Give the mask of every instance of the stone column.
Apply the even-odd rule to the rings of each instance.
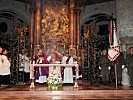
[[[76,40],[77,44],[76,44],[79,48],[80,40],[80,10],[78,8],[76,11],[76,34],[77,32],[76,37],[77,35]]]
[[[41,0],[36,0],[36,48],[40,48],[40,44],[42,39],[41,38]]]
[[[33,60],[34,51],[34,47],[35,35],[35,9],[36,11],[35,7],[36,5],[35,0],[32,0],[32,3],[30,7],[30,52],[31,60]]]
[[[78,58],[80,55],[80,10],[78,8],[76,11],[76,41],[77,45],[76,43],[77,48],[76,46],[77,51],[76,54]]]
[[[34,30],[35,26],[33,25],[35,24],[34,19],[35,15],[34,17],[34,9],[30,9],[31,13],[30,18],[30,42],[32,46],[34,42]]]
[[[33,50],[34,46],[33,48],[34,44],[34,35],[35,23],[34,16],[35,18],[34,13],[35,15],[34,10],[32,7],[30,10],[31,11],[30,14],[31,12],[30,19],[30,40],[31,52],[30,51],[31,55],[30,53],[32,59],[33,56]]]
[[[119,0],[116,0],[116,9],[117,25],[117,32],[119,35],[120,39],[120,43],[123,49],[123,46],[125,49],[125,45],[130,44],[130,43],[133,44],[133,41],[130,42],[130,40],[133,40],[133,15],[132,17],[133,13],[133,0],[121,0],[123,1]]]
[[[75,51],[74,38],[74,9],[75,5],[74,2],[71,2],[70,5],[70,42],[69,53],[72,53],[70,54],[75,55],[76,51]]]

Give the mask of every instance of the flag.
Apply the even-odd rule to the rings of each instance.
[[[110,21],[110,31],[109,38],[110,48],[108,50],[108,57],[110,61],[115,61],[119,55],[120,53],[119,45],[116,32],[116,25],[114,20],[112,18]]]

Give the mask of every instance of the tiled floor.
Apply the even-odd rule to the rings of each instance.
[[[61,89],[57,90],[52,90],[47,87],[47,84],[39,85],[41,84],[35,84],[35,88],[31,89],[30,86],[30,84],[22,85],[22,84],[20,85],[8,86],[4,86],[0,87],[0,100],[86,100],[90,99],[97,100],[112,100],[110,99],[117,100],[133,100],[133,88],[129,87],[118,86],[117,91],[115,85],[110,85],[106,86],[102,85],[85,85],[79,84],[79,87],[74,89],[73,84],[63,84],[63,87]]]

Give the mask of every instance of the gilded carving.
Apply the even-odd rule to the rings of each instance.
[[[58,10],[50,8],[51,7],[47,7],[44,11],[44,14],[42,20],[42,39],[43,43],[46,43],[52,40],[53,39],[55,39],[59,41],[63,44],[67,44],[69,39],[69,25],[68,12],[67,7],[63,6],[61,7],[59,7]]]

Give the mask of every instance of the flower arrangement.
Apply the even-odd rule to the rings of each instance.
[[[51,74],[50,72],[48,79],[47,77],[47,83],[49,88],[56,89],[61,88],[63,83],[62,80],[60,72],[55,69],[54,68],[52,72],[51,70]]]

